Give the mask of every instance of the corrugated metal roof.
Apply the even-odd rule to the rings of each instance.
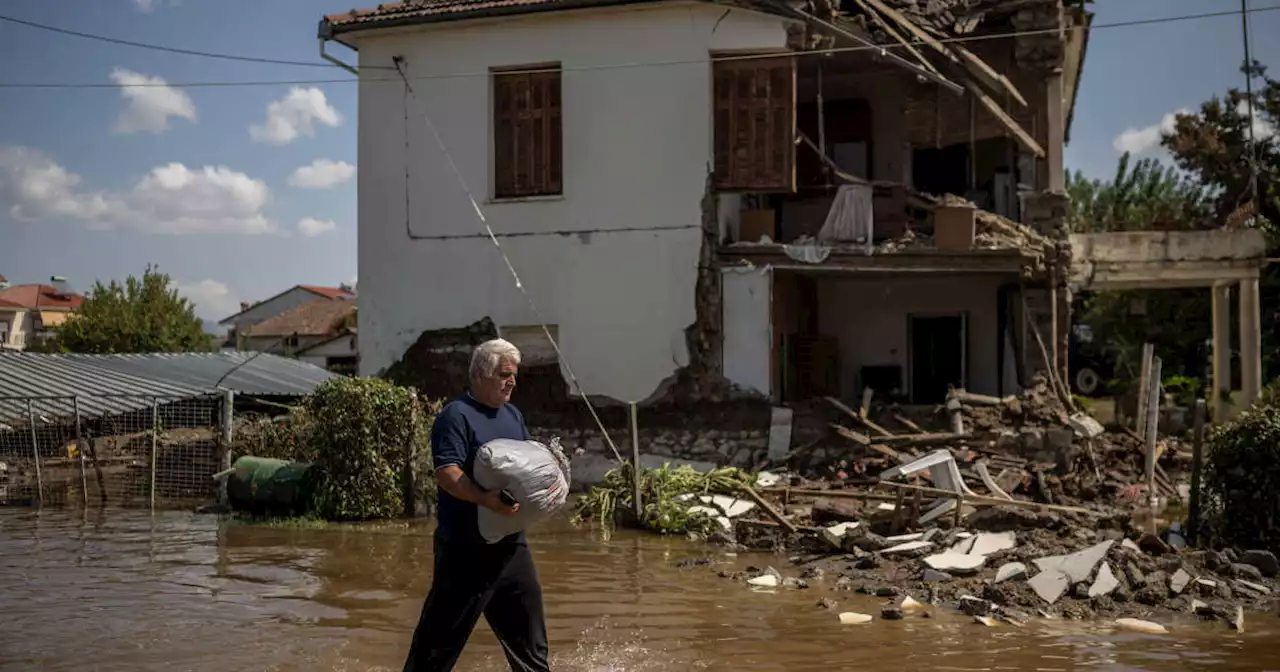
[[[89,416],[113,415],[149,407],[152,398],[159,397],[163,401],[200,396],[228,389],[244,394],[266,396],[299,396],[310,394],[316,386],[336,375],[312,364],[275,355],[244,352],[93,355],[54,355],[34,353],[0,353],[0,423],[25,426],[27,415],[25,399],[33,397],[80,397],[81,414]],[[37,412],[47,418],[72,414],[71,404],[46,401],[38,404]]]

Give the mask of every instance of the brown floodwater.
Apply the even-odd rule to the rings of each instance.
[[[0,670],[398,670],[431,577],[430,525],[401,523],[314,529],[251,526],[190,513],[0,509]],[[843,627],[834,613],[814,606],[823,595],[840,600],[840,609],[879,614],[879,600],[830,589],[820,581],[808,590],[759,591],[715,576],[711,568],[677,569],[674,563],[686,557],[714,557],[726,567],[772,564],[787,572],[785,558],[726,554],[681,540],[618,532],[607,541],[594,532],[554,523],[530,538],[543,580],[555,671],[755,670],[795,672],[849,670],[1280,670],[1280,617],[1251,614],[1245,634],[1190,619],[1171,622],[1168,636],[1119,633],[1105,624],[1038,620],[1022,628],[982,626],[942,608],[934,616]],[[499,646],[482,621],[459,665],[460,670],[505,670]]]

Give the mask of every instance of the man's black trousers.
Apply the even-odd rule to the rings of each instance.
[[[437,535],[434,544],[434,570],[431,587],[414,634],[404,672],[445,672],[452,670],[479,618],[482,614],[501,643],[511,669],[517,672],[548,672],[548,649],[541,588],[530,550],[526,544],[502,542],[491,544],[480,542],[448,541]]]

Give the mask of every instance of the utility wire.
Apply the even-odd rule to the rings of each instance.
[[[274,59],[185,49],[121,39],[62,28],[8,16],[0,15],[0,21],[6,22],[55,33],[118,45],[185,55],[216,59],[279,65],[332,68],[334,64],[318,61],[299,61]]]
[[[1252,216],[1256,219],[1260,214],[1258,209],[1259,187],[1259,175],[1256,146],[1255,131],[1255,110],[1253,90],[1253,65],[1250,46],[1251,32],[1249,18],[1249,0],[1241,0],[1241,7],[1240,14],[1242,25],[1242,33],[1245,67],[1247,111],[1248,119],[1248,158],[1250,169],[1249,197],[1253,211]]]
[[[572,384],[586,406],[597,426],[619,463],[626,463],[620,452],[565,356],[533,299],[527,290],[489,223],[478,201],[464,179],[445,143],[427,111],[425,104],[416,94],[398,59],[395,63],[403,82],[406,98],[412,98],[417,106],[422,117],[432,134],[440,151],[469,201],[486,235],[494,245],[514,280],[516,287],[521,291],[543,332],[550,343]],[[408,197],[406,193],[406,229],[409,225]],[[640,466],[636,464],[632,467],[638,475]],[[407,123],[405,129],[407,147],[408,128]],[[411,230],[408,234],[413,237]]]
[[[170,87],[178,88],[301,85],[315,84],[359,83],[363,84],[444,79],[487,77],[492,73],[480,71],[434,74],[409,77],[402,72],[400,77],[379,77],[246,81],[224,81],[132,84],[102,83],[0,83],[0,88],[66,89]],[[1040,35],[1060,34],[1060,28],[1047,28],[980,35],[971,35],[939,38],[931,42],[921,40],[866,46],[835,47],[824,49],[714,57],[715,62],[739,61],[776,58],[783,56],[809,56],[868,51],[880,51],[928,45],[932,43],[947,44],[977,42]],[[706,58],[677,60],[523,69],[504,71],[505,74],[531,74],[543,72],[573,72],[668,66],[706,64]],[[1143,19],[1092,25],[1090,31],[1116,28],[1144,26],[1240,15],[1240,10],[1214,12]],[[260,63],[336,67],[328,64],[296,61],[287,61],[179,50],[177,53]],[[1246,15],[1280,11],[1280,5],[1244,9]],[[170,48],[129,42],[128,45],[166,50]],[[361,65],[362,69],[396,69],[391,66]],[[1,15],[0,19],[11,20]]]

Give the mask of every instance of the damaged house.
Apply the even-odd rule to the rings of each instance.
[[[1085,52],[1089,15],[1072,0],[844,0],[840,3],[773,0],[535,0],[529,1],[420,0],[325,17],[319,27],[322,49],[341,42],[359,53],[359,247],[362,375],[393,368],[426,332],[462,329],[488,318],[495,332],[547,357],[539,321],[545,319],[586,392],[622,401],[653,401],[684,379],[698,395],[719,396],[722,382],[782,402],[818,396],[855,397],[865,386],[912,403],[938,403],[950,385],[993,396],[1014,393],[1048,360],[1064,371],[1070,300],[1063,153]],[[532,309],[479,221],[468,196],[476,199],[538,311]]]

